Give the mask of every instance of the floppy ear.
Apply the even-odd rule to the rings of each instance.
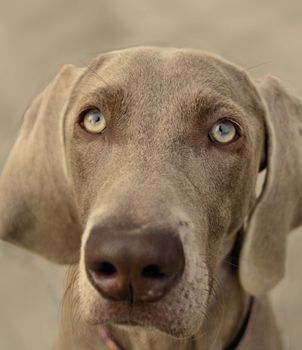
[[[244,239],[240,257],[239,271],[242,285],[251,295],[257,295],[265,293],[277,284],[284,274],[286,249],[286,237],[288,232],[302,224],[302,105],[300,101],[286,92],[277,79],[272,77],[266,77],[263,81],[257,82],[257,86],[266,108],[266,115],[265,119],[267,143],[267,172],[263,190],[254,208],[248,224]]]
[[[62,263],[74,263],[78,258],[81,234],[81,230],[67,173],[64,145],[64,115],[72,90],[84,70],[69,65],[63,67],[57,76],[49,85],[33,102],[25,114],[23,124],[19,135],[6,163],[0,178],[0,238],[32,250],[55,262]]]

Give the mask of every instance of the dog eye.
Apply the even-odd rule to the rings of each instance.
[[[100,133],[104,131],[106,127],[106,121],[103,115],[99,110],[95,109],[89,109],[82,113],[81,124],[81,126],[87,131],[91,133],[96,133],[94,134]]]
[[[236,127],[233,122],[232,122],[228,120],[222,120],[215,123],[209,134],[209,137],[211,141],[217,143],[226,144],[231,142],[235,140],[238,136],[238,135]]]

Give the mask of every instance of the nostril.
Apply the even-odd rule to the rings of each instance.
[[[147,265],[142,271],[142,275],[144,278],[155,279],[160,279],[166,277],[166,274],[162,272],[159,266],[155,265]]]
[[[107,277],[110,277],[116,274],[117,272],[117,270],[114,265],[108,262],[103,262],[98,264],[97,265],[95,269],[94,269],[97,274],[100,275]]]
[[[85,272],[92,287],[105,299],[115,301],[126,301],[130,304],[137,302],[151,302],[159,300],[171,290],[178,282],[183,273],[185,264],[184,253],[182,243],[178,237],[178,232],[171,228],[164,229],[160,226],[144,228],[134,232],[132,226],[130,231],[124,231],[124,226],[119,224],[116,228],[113,221],[112,227],[102,226],[95,226],[91,231],[85,246]]]

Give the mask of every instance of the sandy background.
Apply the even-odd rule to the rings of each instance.
[[[281,78],[292,91],[302,96],[301,64],[302,60],[302,1],[232,1],[155,0],[151,1],[134,0],[114,1],[53,1],[29,0],[21,2],[14,0],[6,1],[0,0],[0,170],[14,139],[23,113],[30,101],[46,84],[63,63],[85,64],[98,52],[135,45],[152,45],[193,47],[215,52],[248,69],[255,78],[270,72]],[[64,270],[26,252],[0,242],[0,350],[50,349],[57,330],[58,320],[58,307],[62,292]],[[301,277],[302,261],[302,235],[295,233],[289,239],[287,273],[285,280],[272,292],[276,312],[286,339],[286,349],[300,350],[302,339],[302,281]]]

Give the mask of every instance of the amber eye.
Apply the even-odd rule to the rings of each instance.
[[[235,140],[238,136],[237,129],[234,123],[229,120],[220,120],[214,125],[209,134],[209,137],[212,142],[223,144],[227,144]]]
[[[106,126],[106,121],[103,115],[99,110],[95,109],[89,109],[82,113],[81,124],[81,125],[87,132],[98,134],[96,133],[101,133],[105,130]]]

